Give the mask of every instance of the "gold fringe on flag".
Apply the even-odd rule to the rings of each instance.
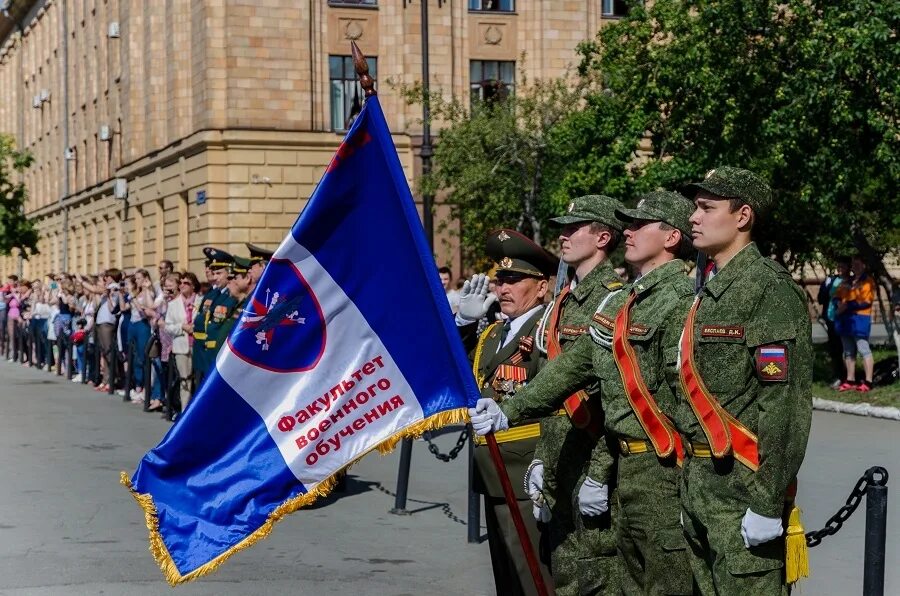
[[[401,440],[418,438],[422,433],[455,423],[467,423],[469,419],[467,407],[440,412],[407,427],[363,453],[330,476],[317,483],[313,489],[306,493],[290,499],[278,506],[261,526],[243,540],[212,560],[184,575],[179,572],[159,532],[158,513],[151,495],[137,493],[125,471],[120,473],[120,483],[128,489],[139,506],[143,509],[149,534],[149,549],[171,587],[185,583],[213,572],[232,555],[255,544],[269,535],[275,523],[287,515],[311,504],[320,498],[328,495],[337,483],[339,474],[344,472],[373,450],[377,450],[383,455],[389,453]]]
[[[790,586],[805,577],[809,577],[809,568],[808,549],[803,526],[800,518],[801,510],[795,505],[791,505],[786,532],[785,549],[785,561],[786,583]]]

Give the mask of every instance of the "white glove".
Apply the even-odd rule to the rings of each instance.
[[[509,428],[508,420],[505,414],[501,411],[497,402],[492,399],[486,398],[482,398],[477,401],[475,408],[469,408],[468,412],[470,416],[472,426],[475,433],[480,436],[484,436],[491,432],[498,432]]]
[[[578,505],[581,514],[585,516],[598,516],[608,511],[609,507],[608,498],[608,486],[597,482],[587,476],[579,489],[578,496]]]
[[[533,460],[530,465],[526,474],[525,483],[526,492],[534,503],[539,504],[544,502],[542,491],[543,489],[543,482],[544,466],[541,460]]]
[[[552,518],[552,514],[548,505],[544,504],[542,505],[538,505],[533,503],[533,516],[536,521],[544,523],[548,523]]]
[[[486,315],[490,307],[497,299],[496,295],[488,292],[489,280],[485,274],[474,274],[471,279],[465,281],[460,292],[459,304],[457,315],[463,319],[471,321],[477,321]]]
[[[782,518],[775,518],[765,517],[755,513],[748,508],[742,520],[741,527],[741,533],[746,547],[756,546],[777,538],[783,534]]]

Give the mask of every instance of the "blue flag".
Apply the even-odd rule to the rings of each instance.
[[[377,97],[370,97],[332,160],[308,204],[270,262],[220,352],[214,368],[187,409],[163,440],[142,459],[130,481],[124,472],[121,479],[145,512],[153,555],[172,586],[211,572],[232,554],[267,536],[276,521],[331,491],[338,473],[374,449],[387,453],[400,440],[449,423],[464,422],[478,392],[411,195]]]

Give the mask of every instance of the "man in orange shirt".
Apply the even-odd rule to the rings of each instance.
[[[876,294],[876,287],[874,281],[868,273],[866,265],[861,256],[857,255],[852,259],[851,270],[854,278],[851,285],[844,284],[839,290],[837,296],[839,300],[835,322],[835,328],[842,341],[847,380],[839,386],[838,391],[856,390],[862,392],[871,391],[874,367],[874,360],[869,343],[872,308]],[[865,380],[857,384],[855,380],[857,354],[863,358]]]

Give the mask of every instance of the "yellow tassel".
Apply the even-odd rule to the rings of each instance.
[[[785,559],[786,583],[790,585],[795,583],[804,577],[809,577],[809,568],[808,549],[803,526],[800,517],[801,511],[796,505],[791,504],[786,533],[785,550],[786,548]]]
[[[454,423],[469,422],[468,411],[465,407],[438,413],[401,430],[393,436],[363,453],[329,477],[321,481],[310,491],[282,503],[269,516],[265,523],[233,547],[200,567],[184,575],[179,572],[159,532],[158,513],[151,495],[137,493],[125,471],[120,473],[120,483],[126,487],[144,512],[147,527],[149,531],[149,549],[169,584],[173,586],[193,580],[213,572],[232,555],[253,545],[269,535],[275,523],[279,521],[288,514],[311,504],[320,498],[328,495],[337,483],[339,474],[344,472],[370,452],[376,450],[383,454],[390,452],[398,442],[406,438],[418,438],[423,432]]]

